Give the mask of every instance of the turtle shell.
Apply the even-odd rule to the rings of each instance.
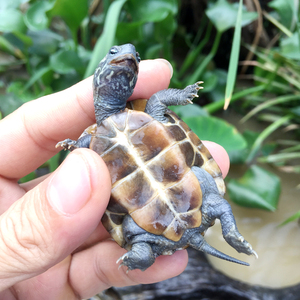
[[[171,240],[176,241],[180,240],[185,230],[189,228],[199,227],[201,223],[201,214],[202,194],[199,182],[191,169],[192,165],[204,168],[215,180],[221,195],[225,194],[225,187],[220,169],[206,148],[197,136],[175,113],[168,111],[167,115],[169,122],[162,124],[144,112],[126,109],[121,112],[113,115],[102,122],[93,135],[90,146],[95,151],[103,158],[110,172],[112,183],[111,198],[106,211],[102,219],[103,224],[120,246],[124,246],[124,240],[122,232],[122,224],[124,216],[129,214],[140,227],[149,232],[158,235],[162,235]]]

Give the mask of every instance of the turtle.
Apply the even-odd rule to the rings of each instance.
[[[249,264],[224,254],[208,244],[203,237],[206,231],[217,219],[221,221],[223,238],[240,253],[257,256],[252,247],[239,232],[230,205],[223,197],[225,193],[225,186],[220,169],[207,149],[198,137],[168,106],[173,105],[188,105],[196,96],[203,82],[198,82],[183,89],[164,89],[152,95],[139,110],[126,108],[126,102],[133,92],[138,76],[140,57],[133,44],[125,44],[120,46],[113,46],[95,70],[93,82],[93,92],[96,123],[87,128],[77,140],[66,139],[55,145],[71,151],[77,148],[90,148],[100,155],[106,164],[111,175],[112,187],[110,200],[102,220],[104,226],[116,242],[128,251],[116,262],[127,267],[127,270],[139,269],[143,271],[150,267],[159,255],[172,255],[175,251],[190,247],[225,260],[245,265]]]

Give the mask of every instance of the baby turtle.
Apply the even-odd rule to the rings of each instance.
[[[82,147],[93,149],[103,158],[110,172],[112,183],[111,198],[102,220],[105,227],[117,243],[129,251],[117,261],[131,269],[145,270],[153,264],[157,256],[170,255],[176,251],[190,246],[196,249],[223,259],[244,265],[248,264],[219,252],[207,243],[203,237],[206,230],[213,225],[216,218],[221,221],[223,238],[239,252],[256,255],[251,246],[238,231],[230,206],[223,196],[225,192],[225,186],[220,169],[198,137],[177,115],[167,108],[170,105],[187,105],[197,96],[201,81],[182,89],[168,89],[157,92],[147,101],[144,112],[126,109],[126,102],[133,92],[137,80],[140,58],[133,45],[127,44],[112,47],[96,69],[93,81],[95,114],[97,123],[86,129],[77,141],[66,139],[55,146],[71,150]]]

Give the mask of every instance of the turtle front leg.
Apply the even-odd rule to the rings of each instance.
[[[240,252],[257,257],[257,253],[253,250],[251,245],[244,238],[239,232],[237,228],[236,222],[232,212],[230,204],[224,199],[219,195],[218,189],[214,180],[212,176],[203,169],[198,167],[193,166],[192,170],[198,179],[200,184],[203,195],[203,201],[202,205],[201,210],[203,216],[202,229],[205,230],[213,223],[216,218],[220,220],[222,228],[222,233],[225,240],[230,245],[239,252]]]
[[[151,96],[146,105],[145,112],[151,116],[155,119],[161,122],[166,122],[169,120],[163,115],[167,112],[167,107],[171,105],[183,105],[192,104],[193,98],[197,97],[198,90],[204,88],[198,85],[204,82],[200,81],[196,83],[188,86],[184,90],[178,89],[168,89],[162,90],[158,92]]]
[[[57,143],[55,147],[57,148],[60,147],[64,148],[64,150],[68,150],[72,151],[78,148],[89,148],[92,136],[93,135],[96,133],[97,128],[97,124],[94,124],[85,129],[78,139],[77,141],[69,139],[64,139],[66,140]]]
[[[72,151],[78,148],[89,148],[90,143],[92,135],[91,134],[87,134],[82,136],[77,140],[77,141],[69,139],[64,139],[66,140],[57,143],[55,147],[57,148],[60,147],[64,148],[64,150],[68,150]]]

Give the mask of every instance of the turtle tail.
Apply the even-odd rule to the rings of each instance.
[[[206,242],[201,234],[194,234],[191,238],[189,242],[189,245],[197,250],[201,251],[207,254],[209,254],[218,258],[242,265],[249,266],[249,263],[236,259],[221,252],[210,245]]]

